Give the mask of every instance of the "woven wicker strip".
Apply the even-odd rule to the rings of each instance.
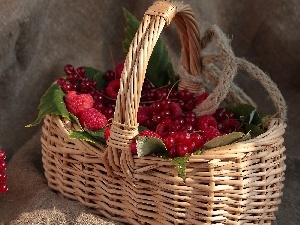
[[[120,91],[118,95],[112,127],[108,145],[94,144],[81,140],[68,138],[71,130],[78,129],[76,124],[56,116],[49,115],[45,118],[41,136],[44,171],[49,187],[66,197],[78,201],[110,219],[131,224],[271,224],[275,217],[282,193],[285,167],[285,150],[283,136],[286,126],[286,104],[276,85],[259,69],[245,60],[235,57],[225,36],[215,25],[206,31],[201,40],[199,30],[190,6],[181,2],[158,1],[147,10],[130,47],[122,74]],[[256,138],[241,142],[204,151],[201,155],[192,155],[187,165],[185,183],[179,176],[171,161],[152,156],[137,157],[132,155],[129,146],[131,139],[138,133],[137,112],[141,95],[141,90],[149,58],[157,40],[164,27],[170,24],[172,20],[177,25],[182,46],[180,73],[181,78],[180,89],[186,88],[198,94],[208,88],[213,88],[213,92],[203,105],[194,111],[199,115],[213,112],[223,100],[231,104],[244,103],[254,103],[241,89],[232,82],[238,70],[243,70],[256,79],[265,87],[278,112],[279,118],[272,119],[266,132]],[[216,39],[216,47],[220,50],[216,54],[202,55],[200,50],[210,44]]]

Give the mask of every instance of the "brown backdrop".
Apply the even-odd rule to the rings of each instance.
[[[67,221],[76,221],[76,217],[83,221],[88,217],[90,221],[100,219],[90,214],[79,214],[84,209],[73,203],[65,210],[65,202],[47,189],[42,173],[39,142],[40,126],[35,128],[23,128],[36,118],[39,99],[52,82],[62,73],[64,65],[70,63],[76,66],[86,65],[95,67],[103,71],[112,67],[110,49],[116,62],[124,59],[121,43],[124,37],[124,21],[122,7],[126,8],[140,19],[147,8],[154,1],[148,0],[135,1],[125,0],[104,1],[96,0],[0,0],[0,145],[8,152],[10,192],[0,198],[0,221],[21,221],[22,225],[26,219],[35,217],[52,218],[55,213]],[[288,217],[293,220],[300,204],[299,196],[294,196],[295,187],[299,187],[299,148],[297,144],[300,132],[299,123],[300,78],[299,74],[300,66],[300,0],[242,0],[210,0],[186,0],[193,8],[202,30],[211,24],[217,24],[232,40],[231,45],[236,55],[247,59],[261,68],[276,82],[288,104],[288,127],[286,135],[287,159],[288,166],[286,188],[278,224],[285,224],[285,218]],[[236,79],[259,104],[262,110],[269,110],[268,100],[260,87],[253,85],[246,76]],[[173,57],[178,58],[179,44],[176,30],[171,27],[163,32],[162,37],[169,48]]]

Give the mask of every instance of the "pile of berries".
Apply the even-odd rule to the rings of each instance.
[[[196,150],[201,149],[206,142],[218,136],[236,131],[242,131],[240,119],[234,117],[233,113],[225,110],[225,108],[219,108],[211,115],[197,116],[193,111],[196,107],[202,103],[210,94],[204,93],[198,96],[188,90],[183,90],[177,91],[170,85],[158,88],[154,87],[148,79],[145,79],[142,90],[142,96],[140,106],[138,112],[138,121],[139,125],[148,128],[137,136],[149,136],[157,138],[163,141],[167,149],[168,155],[171,157],[183,156]],[[120,86],[120,78],[124,65],[124,61],[116,66],[115,71],[109,70],[105,72],[104,77],[107,83],[104,88],[98,89],[95,81],[87,78],[83,67],[75,68],[71,65],[66,65],[64,69],[66,77],[57,79],[57,83],[66,94],[65,102],[67,109],[79,119],[81,125],[89,130],[98,130],[106,127],[104,139],[108,138],[110,128],[108,122],[113,116],[115,107],[115,103]],[[132,139],[131,148],[133,153],[137,154],[136,143],[136,139]]]
[[[6,169],[6,165],[5,161],[4,161],[6,157],[6,153],[2,150],[0,150],[0,194],[3,193],[5,193],[8,189],[7,185],[6,184],[7,176],[4,172]]]

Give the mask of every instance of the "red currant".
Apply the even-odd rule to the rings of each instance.
[[[175,145],[174,147],[168,148],[167,151],[168,155],[172,158],[173,158],[178,156]]]
[[[185,101],[184,108],[183,106],[184,111],[192,111],[196,106],[196,100],[195,99],[192,99],[188,100],[186,103]]]
[[[166,99],[168,94],[168,91],[166,89],[162,88],[160,89],[158,89],[155,91],[156,99]]]
[[[96,101],[95,101],[93,105],[94,108],[101,112],[104,112],[105,108],[105,106],[102,102]]]
[[[184,89],[186,90],[183,90],[179,91],[178,96],[179,99],[183,101],[187,101],[195,98],[195,94],[194,94],[188,90]]]
[[[5,173],[1,172],[0,173],[0,183],[5,183],[7,179],[7,175]]]
[[[0,161],[3,161],[6,157],[6,155],[5,151],[1,150],[0,151]]]
[[[4,171],[5,169],[6,171],[6,165],[5,161],[0,161],[0,172]]]
[[[84,67],[78,67],[76,70],[77,74],[79,75],[82,80],[85,76],[86,71],[85,71]]]
[[[157,133],[161,136],[164,137],[168,136],[171,130],[172,124],[173,123],[171,119],[166,119],[164,120],[160,123],[157,125],[156,132]]]
[[[2,183],[0,183],[0,193],[4,193],[8,191],[8,188],[6,184]]]
[[[176,143],[175,139],[173,134],[171,134],[164,139],[164,143],[167,149],[170,149],[174,147]]]
[[[62,90],[66,93],[70,91],[74,91],[74,86],[69,83],[66,83],[61,86]]]
[[[61,77],[61,78],[58,79],[56,83],[58,84],[56,85],[62,86],[67,82],[66,79]]]
[[[79,75],[76,73],[72,73],[68,75],[68,79],[70,83],[74,83],[78,82],[79,78]]]
[[[143,95],[141,99],[143,101],[152,101],[156,100],[156,96],[155,89],[149,89],[151,90],[147,90],[143,92]]]
[[[218,124],[218,127],[219,131],[225,134],[232,133],[230,132],[238,131],[241,126],[241,123],[236,119],[228,119],[224,120]]]
[[[153,87],[154,87],[150,81],[151,80],[145,79],[143,85],[142,89],[143,91],[147,91],[153,89]]]
[[[189,153],[189,151],[188,146],[184,145],[177,145],[176,147],[176,151],[179,156],[183,157],[184,156],[188,153]]]
[[[190,134],[190,135],[192,142],[196,143],[195,144],[195,149],[197,149],[202,148],[204,143],[203,142],[203,137],[198,133],[194,133]]]
[[[107,117],[105,118],[110,119],[114,117],[114,108],[107,106],[107,108],[106,106],[103,112],[103,114]]]
[[[151,104],[151,109],[153,113],[157,113],[160,112],[161,108],[161,104],[160,101],[156,101]]]
[[[109,70],[105,72],[104,77],[107,81],[111,81],[115,79],[116,79],[114,71],[110,70]]]
[[[68,74],[74,73],[75,71],[74,67],[70,64],[67,64],[66,66],[65,64],[64,71],[67,75]]]

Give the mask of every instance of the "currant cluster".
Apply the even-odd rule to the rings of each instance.
[[[192,111],[205,100],[209,95],[208,93],[204,93],[198,96],[188,90],[175,91],[167,87],[157,89],[146,84],[147,86],[146,90],[144,90],[144,101],[146,100],[140,107],[138,113],[138,121],[140,125],[144,126],[159,135],[167,148],[168,154],[171,157],[183,156],[189,153],[193,153],[196,149],[201,149],[206,142],[218,136],[236,131],[242,131],[240,120],[234,117],[234,114],[222,108],[217,109],[212,115],[196,116],[196,114]],[[136,149],[132,148],[132,152],[135,153]]]
[[[124,62],[121,62],[116,66],[115,71],[109,70],[105,72],[104,77],[108,84],[105,88],[97,89],[97,84],[95,80],[90,79],[86,76],[86,72],[84,67],[79,67],[75,69],[74,66],[69,64],[64,67],[64,70],[66,77],[62,77],[58,79],[56,83],[60,86],[65,93],[72,91],[74,91],[79,94],[86,94],[91,95],[94,101],[93,106],[96,109],[106,116],[107,119],[111,119],[113,116],[115,107],[115,103],[120,86],[120,79],[122,71],[124,66]]]
[[[6,153],[2,150],[0,150],[0,193],[5,193],[8,189],[6,182],[7,178],[7,176],[4,172],[6,169],[6,165],[5,161],[4,161],[6,157]]]
[[[225,108],[219,108],[211,115],[198,116],[192,111],[198,106],[210,95],[206,92],[198,96],[188,90],[176,90],[173,86],[169,85],[163,87],[157,88],[146,78],[142,88],[142,95],[137,117],[139,125],[147,128],[146,132],[143,132],[138,135],[151,136],[160,139],[164,142],[170,157],[183,156],[196,150],[201,149],[206,142],[218,136],[236,131],[242,131],[240,119],[234,117],[233,113],[225,110]],[[120,79],[122,71],[124,67],[124,62],[120,62],[114,70],[109,70],[104,73],[104,77],[107,82],[105,87],[98,89],[95,81],[88,79],[84,68],[80,67],[76,69],[71,65],[66,65],[64,69],[66,77],[57,79],[57,84],[61,86],[62,90],[67,93],[66,100],[66,105],[69,111],[78,117],[81,123],[88,127],[91,130],[96,130],[105,127],[108,120],[113,117],[115,107],[115,103],[120,86]],[[132,140],[131,149],[134,154],[137,154],[136,143],[136,139]],[[110,129],[106,129],[104,138],[107,140]],[[97,115],[97,111],[104,115],[105,119],[101,116]]]

